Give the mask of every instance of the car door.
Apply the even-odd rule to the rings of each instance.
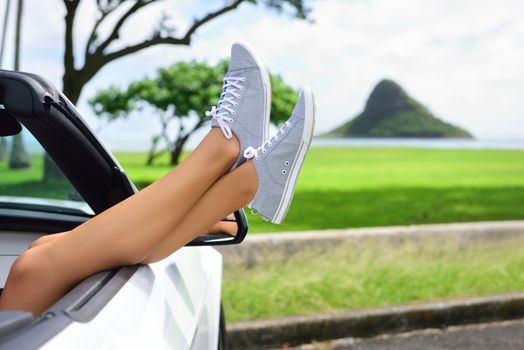
[[[36,318],[25,312],[0,312],[0,347],[18,349],[42,348],[47,349],[86,349],[101,348],[216,349],[218,344],[220,308],[221,256],[209,245],[236,244],[242,241],[247,231],[247,223],[243,211],[239,211],[226,220],[235,224],[235,234],[220,232],[202,235],[189,244],[196,247],[184,247],[159,263],[148,265],[128,266],[98,273],[84,280],[48,310]],[[10,180],[0,177],[0,281],[3,287],[11,263],[35,238],[41,235],[70,229],[135,193],[136,189],[116,160],[93,133],[67,98],[41,77],[31,74],[0,70],[0,136],[21,133],[22,137],[32,138],[37,146],[41,147],[40,162],[54,162],[65,180],[57,188],[54,182],[35,183],[33,188],[25,182],[21,185],[16,176]],[[49,192],[46,186],[55,186]],[[44,151],[50,156],[44,158]]]

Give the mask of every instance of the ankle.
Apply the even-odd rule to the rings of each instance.
[[[233,134],[230,139],[225,138],[219,128],[212,128],[208,135],[201,143],[193,153],[197,152],[200,149],[206,149],[210,151],[207,153],[208,161],[215,160],[221,163],[232,163],[228,166],[232,166],[239,157],[240,149],[240,144],[237,137]]]

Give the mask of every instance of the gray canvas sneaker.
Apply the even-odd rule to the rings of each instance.
[[[248,147],[243,154],[247,159],[252,158],[259,180],[258,190],[253,200],[248,206],[254,213],[275,224],[280,224],[286,215],[291,203],[298,176],[311,142],[314,128],[315,112],[314,96],[310,88],[305,88],[301,93],[292,115],[277,133],[277,134],[263,144],[258,148]]]
[[[271,103],[271,87],[268,73],[253,49],[248,44],[236,42],[232,46],[230,63],[228,72],[224,78],[223,88],[218,105],[205,114],[212,117],[212,127],[220,127],[226,138],[231,139],[233,132],[239,140],[241,150],[253,145],[259,145],[267,140],[269,132],[269,123]],[[230,170],[234,169],[246,161],[241,152],[236,162]]]

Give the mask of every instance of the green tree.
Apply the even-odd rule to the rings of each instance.
[[[290,117],[298,98],[297,91],[283,81],[282,76],[270,74],[270,78],[272,93],[271,116],[271,123],[277,126],[285,122]]]
[[[76,104],[85,85],[105,66],[119,59],[133,54],[154,46],[165,45],[189,46],[195,34],[202,27],[221,16],[234,11],[244,3],[254,5],[260,5],[278,13],[286,13],[300,19],[306,19],[310,11],[307,5],[308,0],[235,0],[209,1],[209,10],[202,16],[189,21],[190,25],[184,32],[180,33],[171,19],[176,13],[165,13],[160,17],[156,26],[149,29],[150,35],[142,41],[131,43],[125,43],[120,40],[123,29],[132,17],[138,17],[148,9],[162,0],[89,0],[95,3],[97,11],[97,16],[91,28],[87,28],[89,35],[86,43],[80,43],[73,37],[79,5],[87,0],[62,0],[65,7],[64,55],[63,59],[64,73],[62,80],[64,93],[72,103]],[[46,178],[52,178],[57,169],[49,169],[49,165],[54,163],[47,161],[44,170]],[[100,28],[106,28],[108,35],[102,35]]]
[[[176,24],[170,19],[175,13],[165,13],[160,17],[156,26],[150,29],[150,36],[142,41],[126,45],[119,40],[122,29],[129,22],[130,18],[139,16],[145,9],[153,6],[162,0],[96,0],[97,17],[93,25],[90,29],[88,39],[81,49],[76,47],[73,35],[78,7],[83,0],[62,0],[66,8],[64,42],[65,46],[64,55],[63,91],[73,103],[77,102],[84,87],[104,66],[118,59],[157,45],[178,45],[189,46],[196,32],[203,26],[219,17],[236,10],[241,4],[261,5],[271,10],[281,13],[287,13],[297,18],[306,19],[310,11],[307,5],[308,0],[235,0],[209,1],[209,9],[206,14],[198,18],[193,19],[185,32],[178,33]],[[109,27],[108,35],[102,36],[100,32],[100,27]],[[77,52],[83,52],[82,58],[77,57]]]
[[[146,106],[155,109],[153,115],[159,119],[161,130],[159,134],[153,136],[147,162],[148,166],[161,154],[169,152],[171,165],[178,164],[181,153],[185,144],[191,135],[209,121],[204,112],[217,103],[222,89],[222,79],[227,70],[228,62],[224,60],[213,66],[195,60],[188,62],[179,62],[169,67],[159,69],[154,77],[145,79],[131,83],[127,88],[112,86],[98,92],[89,102],[96,114],[107,123],[119,119],[127,118],[132,111],[141,110]],[[291,113],[297,98],[297,92],[285,83],[281,77],[270,75],[273,90],[271,122],[278,124],[286,120]],[[168,132],[172,123],[176,124],[176,131],[173,136]],[[191,125],[188,119],[193,116],[195,120]]]

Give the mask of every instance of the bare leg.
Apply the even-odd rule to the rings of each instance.
[[[253,199],[258,187],[258,179],[255,168],[251,161],[249,161],[237,169],[218,180],[216,184],[211,187],[167,237],[153,250],[149,256],[142,260],[142,263],[152,263],[163,259],[171,254],[202,233],[209,227],[233,211],[244,206]]]
[[[210,234],[220,232],[225,232],[234,235],[236,232],[237,225],[236,222],[224,221],[220,220],[212,225],[210,228],[201,233],[201,235]],[[31,249],[44,244],[51,242],[55,240],[63,237],[72,231],[65,231],[63,232],[55,233],[42,236],[32,242],[30,246],[26,249]],[[225,217],[230,219],[234,219],[234,213],[231,213]]]
[[[117,266],[137,263],[145,259],[156,246],[167,236],[212,184],[234,163],[239,151],[237,139],[227,141],[219,130],[213,129],[192,154],[177,167],[156,182],[140,192],[100,214],[69,232],[61,238],[30,249],[20,256],[12,267],[0,303],[0,309],[22,309],[38,314],[47,308],[76,283],[92,273]],[[208,226],[199,229],[200,233],[214,223],[207,220]],[[232,208],[221,215],[225,215],[237,208]],[[218,221],[222,217],[215,217],[214,222]]]

